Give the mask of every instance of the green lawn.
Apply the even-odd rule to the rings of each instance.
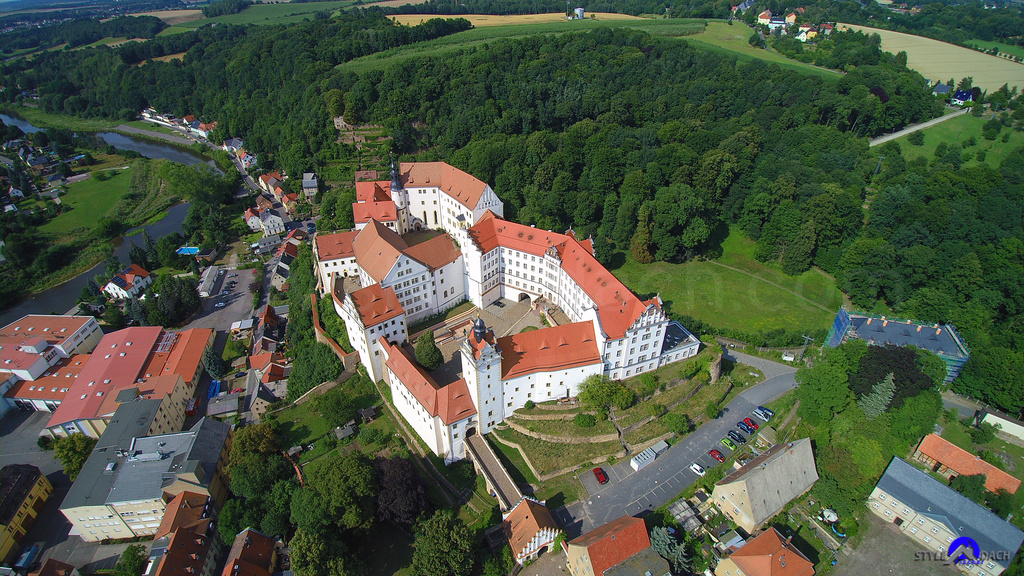
[[[1001,42],[977,40],[970,40],[964,43],[970,46],[974,46],[986,50],[993,48],[998,48],[1000,54],[1008,54],[1017,57],[1024,58],[1024,47],[1006,44]]]
[[[591,20],[483,26],[434,40],[412,44],[359,58],[339,65],[340,69],[361,74],[365,71],[383,69],[393,63],[420,56],[433,56],[467,48],[503,38],[513,38],[539,34],[561,34],[567,32],[611,27],[641,29],[655,36],[684,36],[701,32],[705,20],[678,19],[645,20]],[[424,14],[424,22],[432,16]]]
[[[754,243],[734,228],[722,244],[723,254],[717,261],[696,261],[679,264],[657,262],[646,265],[639,264],[626,252],[624,264],[612,271],[628,287],[639,294],[659,294],[670,310],[706,321],[715,326],[752,332],[781,328],[789,330],[811,330],[827,328],[843,301],[842,294],[830,279],[814,269],[791,278],[775,268],[756,261],[752,258]],[[734,270],[725,266],[731,266],[743,271]]]
[[[964,114],[958,117],[924,129],[924,143],[920,146],[910,144],[907,135],[894,140],[900,147],[906,159],[910,161],[921,156],[931,161],[934,157],[935,150],[940,142],[959,145],[973,136],[977,144],[962,150],[974,154],[966,166],[981,164],[977,159],[977,153],[983,150],[986,154],[984,162],[995,169],[1011,151],[1024,145],[1024,132],[1016,131],[1004,126],[994,142],[982,137],[983,125],[992,118],[990,114],[978,119],[970,114]],[[1010,135],[1009,141],[1005,143],[1001,140],[1006,133]]]
[[[779,64],[780,66],[824,77],[837,78],[840,73],[819,68],[790,59],[778,53],[753,47],[747,43],[752,33],[750,28],[738,22],[730,26],[727,22],[717,21],[710,21],[702,33],[687,37],[687,41],[695,46],[718,52],[727,52],[733,54],[746,61],[757,59]]]
[[[63,203],[71,207],[70,211],[61,214],[39,228],[44,232],[56,234],[65,233],[78,228],[90,228],[115,205],[127,192],[130,181],[130,174],[122,170],[114,177],[104,181],[93,178],[67,186],[68,193],[60,199]]]
[[[246,24],[269,25],[289,24],[299,22],[308,19],[312,20],[316,11],[328,11],[332,13],[356,3],[352,0],[345,1],[268,4],[255,4],[238,13],[210,18],[201,18],[197,20],[176,24],[161,31],[159,35],[169,35],[184,32],[214,23],[225,24]]]

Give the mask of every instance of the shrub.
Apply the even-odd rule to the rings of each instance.
[[[972,427],[968,429],[968,432],[975,444],[985,444],[992,441],[995,437],[996,428],[992,424],[986,423],[982,423],[977,427]]]
[[[924,144],[924,133],[921,131],[917,131],[910,134],[907,139],[909,143],[916,146],[920,146]]]
[[[675,434],[679,435],[684,434],[692,430],[693,425],[689,418],[686,415],[674,413],[668,413],[662,419],[662,421],[669,430]]]
[[[530,400],[528,400],[524,405],[525,410],[530,410],[534,409],[536,405],[535,405],[534,401]]]
[[[663,414],[665,410],[665,406],[661,404],[657,403],[652,403],[647,406],[648,412],[650,416],[657,418]]]
[[[43,435],[45,436],[40,436],[37,440],[38,447],[46,451],[50,451],[53,447],[54,441],[52,437],[48,435]]]
[[[361,445],[365,446],[371,444],[383,445],[387,438],[385,434],[379,429],[364,427],[358,432],[358,439]]]
[[[574,417],[573,421],[576,426],[582,428],[590,428],[596,425],[597,418],[593,415],[585,413],[579,413]]]
[[[705,408],[705,414],[708,418],[713,419],[717,419],[721,414],[721,408],[714,402],[708,402]]]

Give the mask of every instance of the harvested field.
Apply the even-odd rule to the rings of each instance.
[[[905,51],[908,57],[908,65],[929,79],[946,82],[951,76],[956,80],[969,76],[973,77],[973,84],[985,90],[996,90],[1003,85],[1024,87],[1024,65],[969,49],[931,39],[913,35],[857,25],[839,24],[848,28],[870,34],[878,33],[882,39],[882,49],[894,53]]]
[[[428,0],[384,0],[379,2],[368,2],[364,5],[370,6],[389,7],[398,7],[408,5],[413,5],[422,4]]]
[[[455,15],[449,17],[456,18],[464,18],[470,21],[476,27],[529,24],[566,21],[564,13],[549,13],[547,14],[510,15]],[[397,15],[393,18],[400,24],[415,25],[438,16],[421,14],[411,14],[409,15]],[[595,20],[644,20],[641,18],[628,15],[611,13],[588,13],[588,18],[593,14]],[[410,2],[401,2],[401,6]],[[385,2],[378,5],[388,4]]]
[[[131,16],[155,16],[169,25],[173,25],[185,22],[193,21],[202,18],[202,14],[201,10],[182,9],[184,10],[171,10],[147,12],[131,14]]]
[[[186,53],[182,52],[181,53],[169,54],[164,56],[153,58],[153,60],[157,61],[168,62],[172,60],[181,60]]]

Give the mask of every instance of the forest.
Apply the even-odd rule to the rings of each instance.
[[[8,54],[17,50],[57,47],[65,43],[69,49],[87,45],[107,37],[136,38],[152,39],[162,30],[167,27],[166,23],[153,16],[142,16],[138,17],[122,16],[104,22],[94,19],[78,19],[71,22],[38,28],[32,28],[4,33],[2,53]]]

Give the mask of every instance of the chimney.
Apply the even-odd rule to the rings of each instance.
[[[937,329],[936,330],[936,336],[940,335],[941,333],[941,328]]]
[[[922,328],[922,326],[918,326],[917,328],[917,332],[921,332]]]
[[[888,323],[888,321],[883,321],[883,327],[886,327]]]
[[[871,324],[872,320],[872,318],[868,318],[866,324],[869,325]]]

